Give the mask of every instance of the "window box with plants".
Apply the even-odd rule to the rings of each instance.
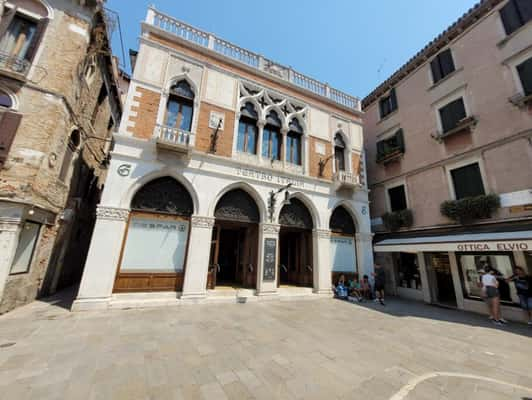
[[[405,152],[403,129],[399,129],[394,135],[386,139],[381,140],[377,142],[377,157],[376,162],[385,164],[395,160],[402,156]]]
[[[409,209],[405,209],[398,211],[385,213],[381,218],[386,229],[393,232],[398,230],[402,228],[410,228],[413,224],[413,212]]]
[[[489,194],[470,197],[468,197],[457,200],[448,200],[443,202],[440,207],[441,214],[450,219],[461,224],[469,224],[479,219],[489,219],[500,207],[500,199],[498,195],[494,194]]]

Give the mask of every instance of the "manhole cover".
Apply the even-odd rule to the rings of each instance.
[[[16,342],[8,342],[0,344],[0,348],[6,348],[12,346],[16,344]]]

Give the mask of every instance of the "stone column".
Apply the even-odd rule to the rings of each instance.
[[[21,224],[21,220],[13,220],[11,221],[0,221],[0,303],[2,299],[5,286],[13,260],[17,247]]]
[[[181,300],[192,300],[205,298],[207,293],[207,281],[210,253],[210,249],[212,238],[212,232],[215,220],[214,217],[192,216],[191,221],[191,227],[188,246],[188,250],[182,295]]]
[[[314,292],[318,294],[331,294],[332,283],[331,278],[332,269],[331,268],[330,245],[330,230],[316,229],[313,232],[313,258],[314,262],[313,269]]]
[[[373,248],[372,239],[373,241],[373,234],[361,232],[356,234],[357,266],[357,270],[361,278],[364,275],[368,275],[372,280],[371,275],[374,271]]]
[[[264,127],[266,123],[264,120],[259,120],[257,123],[258,128],[257,141],[257,155],[260,161],[262,158],[262,149],[263,135]]]
[[[88,254],[84,269],[83,275],[77,297],[72,307],[73,311],[85,310],[99,308],[106,308],[111,297],[115,278],[117,270],[130,210],[121,208],[98,206],[96,213],[96,221]]]
[[[422,288],[423,298],[424,302],[428,303],[432,303],[431,293],[428,276],[427,269],[425,261],[424,252],[418,252],[417,257],[419,269]]]
[[[282,143],[281,148],[281,162],[283,169],[286,167],[287,138],[288,128],[281,128],[281,131],[280,129]]]
[[[262,223],[259,228],[259,249],[258,256],[259,258],[257,272],[257,294],[260,296],[277,295],[277,285],[279,270],[279,250],[280,246],[279,239],[280,224]],[[275,258],[273,262],[275,270],[273,278],[272,280],[271,276],[264,278],[265,244],[268,239],[275,240],[276,245]]]
[[[457,308],[462,309],[464,308],[464,298],[460,276],[458,266],[456,255],[454,252],[448,252],[450,262],[450,266],[453,283],[454,288],[456,297]]]

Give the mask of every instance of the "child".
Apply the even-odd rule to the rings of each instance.
[[[371,299],[371,286],[369,282],[369,278],[368,275],[364,275],[363,278],[361,285],[361,292],[362,296],[366,299]]]
[[[355,296],[359,302],[363,302],[363,297],[361,293],[361,288],[362,288],[361,284],[358,279],[358,275],[356,274],[355,273],[354,279],[350,281],[349,287],[350,295]]]
[[[346,300],[348,296],[348,291],[345,284],[345,276],[342,274],[339,279],[338,283],[335,289],[335,293],[336,297],[341,299]]]

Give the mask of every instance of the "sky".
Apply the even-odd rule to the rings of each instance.
[[[266,1],[248,0],[107,0],[106,7],[118,13],[126,57],[130,48],[137,50],[141,22],[145,17],[148,5],[152,4],[159,10],[189,24],[301,72],[349,94],[363,98],[477,2],[477,0],[447,0],[443,1],[425,0],[270,0]],[[122,50],[117,30],[113,35],[113,50],[122,60]],[[130,71],[129,60],[121,61],[126,71]]]

